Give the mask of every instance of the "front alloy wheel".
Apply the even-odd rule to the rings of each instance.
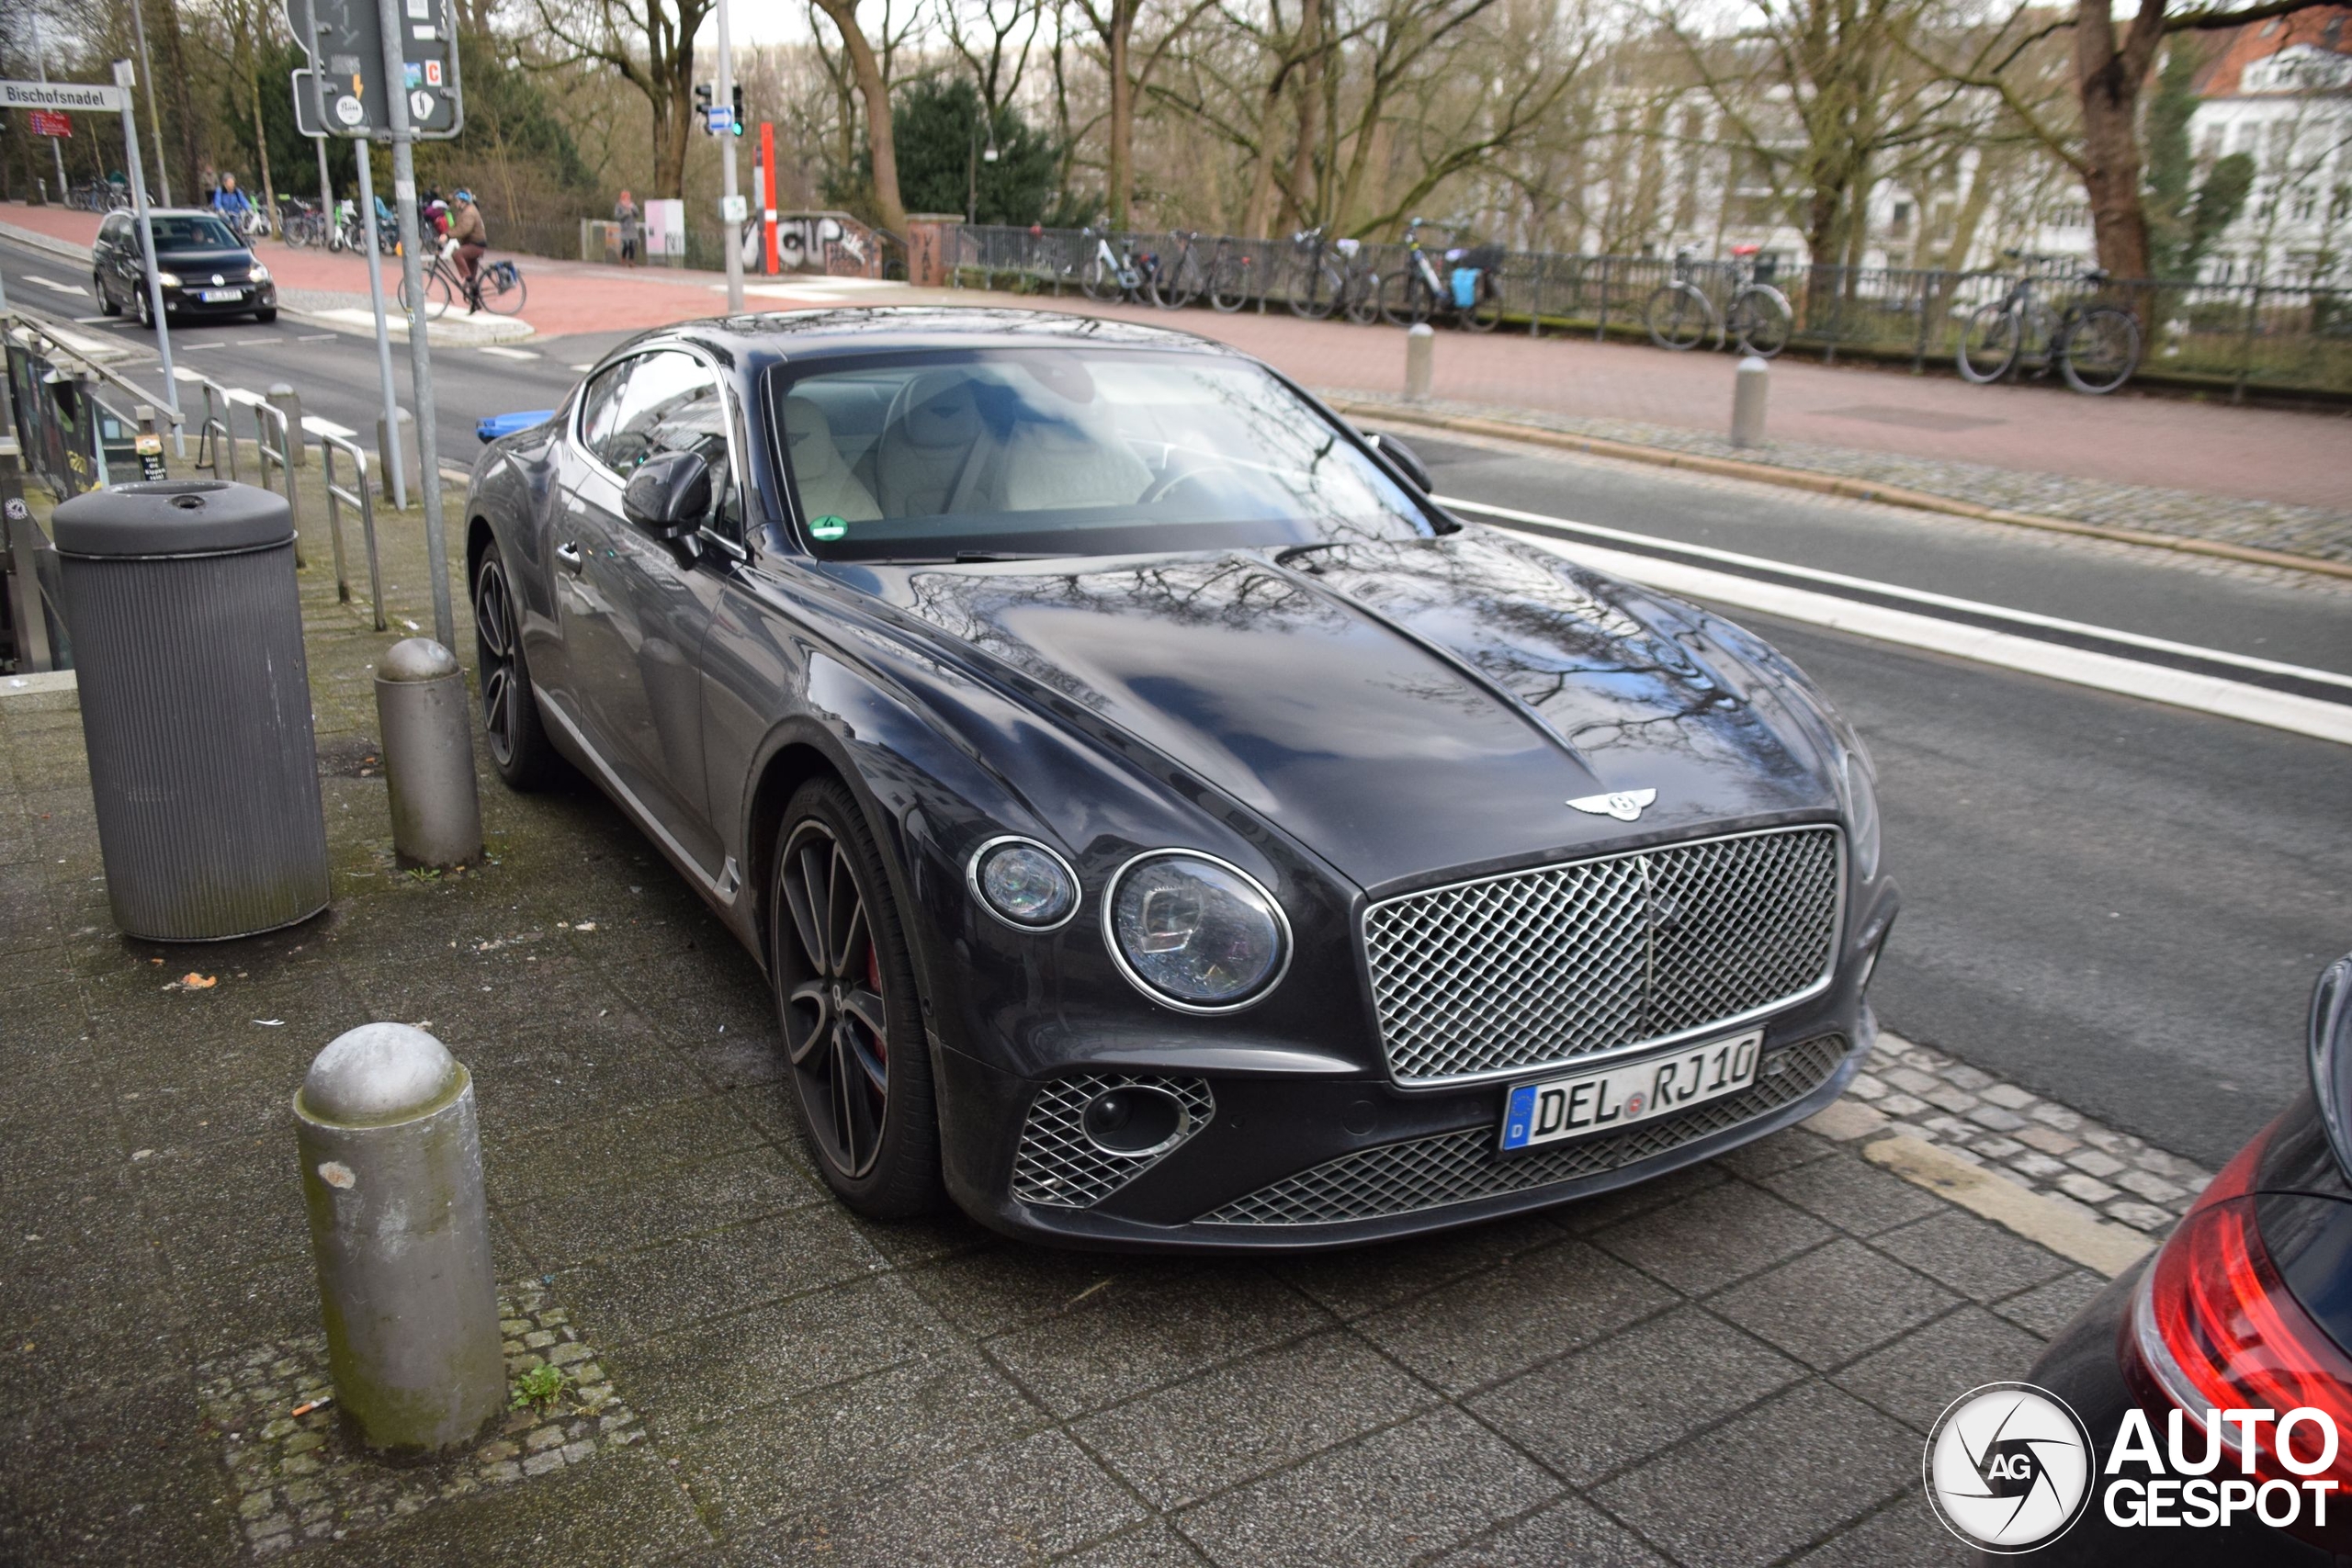
[[[498,546],[488,546],[477,568],[474,587],[477,669],[485,728],[494,764],[508,785],[518,790],[537,789],[550,781],[559,762],[537,712],[523,647],[514,597]]]
[[[770,912],[771,976],[803,1131],[829,1186],[852,1209],[873,1219],[908,1218],[933,1208],[938,1189],[938,1160],[929,1062],[915,1002],[911,963],[876,846],[854,797],[835,780],[819,780],[802,787],[787,808],[785,841],[775,862]]]

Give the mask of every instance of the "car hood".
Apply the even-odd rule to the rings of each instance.
[[[208,274],[218,271],[224,275],[243,275],[253,264],[253,255],[246,250],[212,247],[171,248],[159,246],[157,254],[164,270]]]
[[[1697,615],[1486,529],[1434,540],[1089,561],[1080,570],[999,565],[857,569],[863,585],[981,658],[1052,691],[1224,791],[1372,891],[1419,878],[1555,859],[1581,849],[1837,805],[1819,728],[1797,717],[1807,698],[1706,635]],[[1644,788],[1657,793],[1637,825],[1569,807],[1569,800]]]

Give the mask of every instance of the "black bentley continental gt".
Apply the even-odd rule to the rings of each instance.
[[[1230,1250],[1350,1244],[1523,1212],[1658,1175],[1805,1118],[1838,1096],[1871,1041],[1865,983],[1894,917],[1867,752],[1807,679],[1764,641],[1703,609],[1594,573],[1539,542],[1449,516],[1407,447],[1361,434],[1264,364],[1180,333],[1037,312],[900,309],[737,317],[655,331],[612,352],[548,421],[488,445],[468,495],[467,547],[488,739],[503,777],[528,789],[571,762],[616,799],[758,958],[771,982],[805,1134],[833,1191],[862,1214],[902,1217],[948,1196],[990,1226],[1069,1245]]]

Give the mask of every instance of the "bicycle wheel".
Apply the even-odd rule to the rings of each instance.
[[[1351,321],[1362,325],[1375,325],[1381,321],[1381,298],[1382,279],[1377,273],[1364,271],[1351,280],[1346,302],[1346,315]]]
[[[2002,302],[1981,306],[1969,319],[1955,356],[1958,370],[1964,378],[1975,384],[1992,383],[2008,371],[2018,356],[2019,342],[2018,317]]]
[[[1162,310],[1179,310],[1190,305],[1202,290],[1199,266],[1189,249],[1182,253],[1173,265],[1155,270],[1148,281],[1148,292],[1152,304]]]
[[[1379,289],[1380,313],[1391,324],[1408,327],[1426,322],[1434,310],[1434,296],[1417,267],[1384,279]]]
[[[1213,268],[1208,288],[1211,305],[1219,312],[1231,313],[1238,310],[1247,303],[1249,297],[1250,266],[1248,258],[1228,256],[1218,262]]]
[[[1776,288],[1752,285],[1735,300],[1731,316],[1732,335],[1743,352],[1770,360],[1787,346],[1793,331],[1793,311],[1788,301]]]
[[[1123,291],[1117,269],[1111,266],[1098,252],[1080,273],[1080,281],[1081,290],[1087,299],[1098,302],[1110,302],[1119,299]]]
[[[526,283],[518,267],[511,262],[503,262],[487,267],[481,276],[479,290],[482,310],[503,316],[517,315],[524,307],[526,297]]]
[[[440,320],[452,305],[453,296],[447,273],[436,265],[423,275],[424,317],[428,321]],[[404,315],[414,315],[407,279],[403,276],[397,289],[399,306]]]
[[[1469,331],[1481,333],[1492,332],[1503,320],[1503,304],[1500,288],[1490,274],[1484,274],[1476,280],[1473,305],[1461,313],[1462,324]]]
[[[1687,283],[1664,284],[1652,294],[1645,307],[1645,319],[1649,334],[1658,346],[1675,352],[1685,352],[1697,346],[1712,323],[1712,310],[1702,293]]]
[[[2134,372],[2142,346],[2137,321],[2130,312],[2112,307],[2098,307],[2084,313],[2065,333],[2057,353],[2064,379],[2076,392],[2099,396],[2119,388]]]
[[[1329,318],[1338,307],[1345,284],[1340,276],[1329,264],[1311,261],[1303,265],[1301,276],[1293,288],[1290,302],[1294,313],[1305,319],[1320,320]]]

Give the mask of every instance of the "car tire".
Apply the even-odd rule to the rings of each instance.
[[[471,589],[477,643],[477,671],[485,729],[494,764],[505,784],[520,793],[547,788],[562,775],[564,764],[546,732],[530,681],[514,591],[497,544],[488,545],[476,567]]]
[[[94,271],[92,277],[93,289],[99,313],[109,317],[121,315],[121,307],[114,302],[106,287],[101,274]]]
[[[870,1220],[903,1220],[934,1212],[942,1199],[939,1145],[931,1064],[910,947],[878,848],[854,795],[838,780],[823,777],[801,785],[786,807],[769,877],[769,970],[782,1038],[786,1074],[802,1136],[823,1180],[847,1208]]]
[[[151,297],[143,284],[135,289],[133,295],[133,308],[138,323],[141,328],[151,331],[155,330],[156,322]]]
[[[253,314],[253,320],[258,323],[265,324],[273,323],[277,318],[278,313],[276,307],[255,310]]]

